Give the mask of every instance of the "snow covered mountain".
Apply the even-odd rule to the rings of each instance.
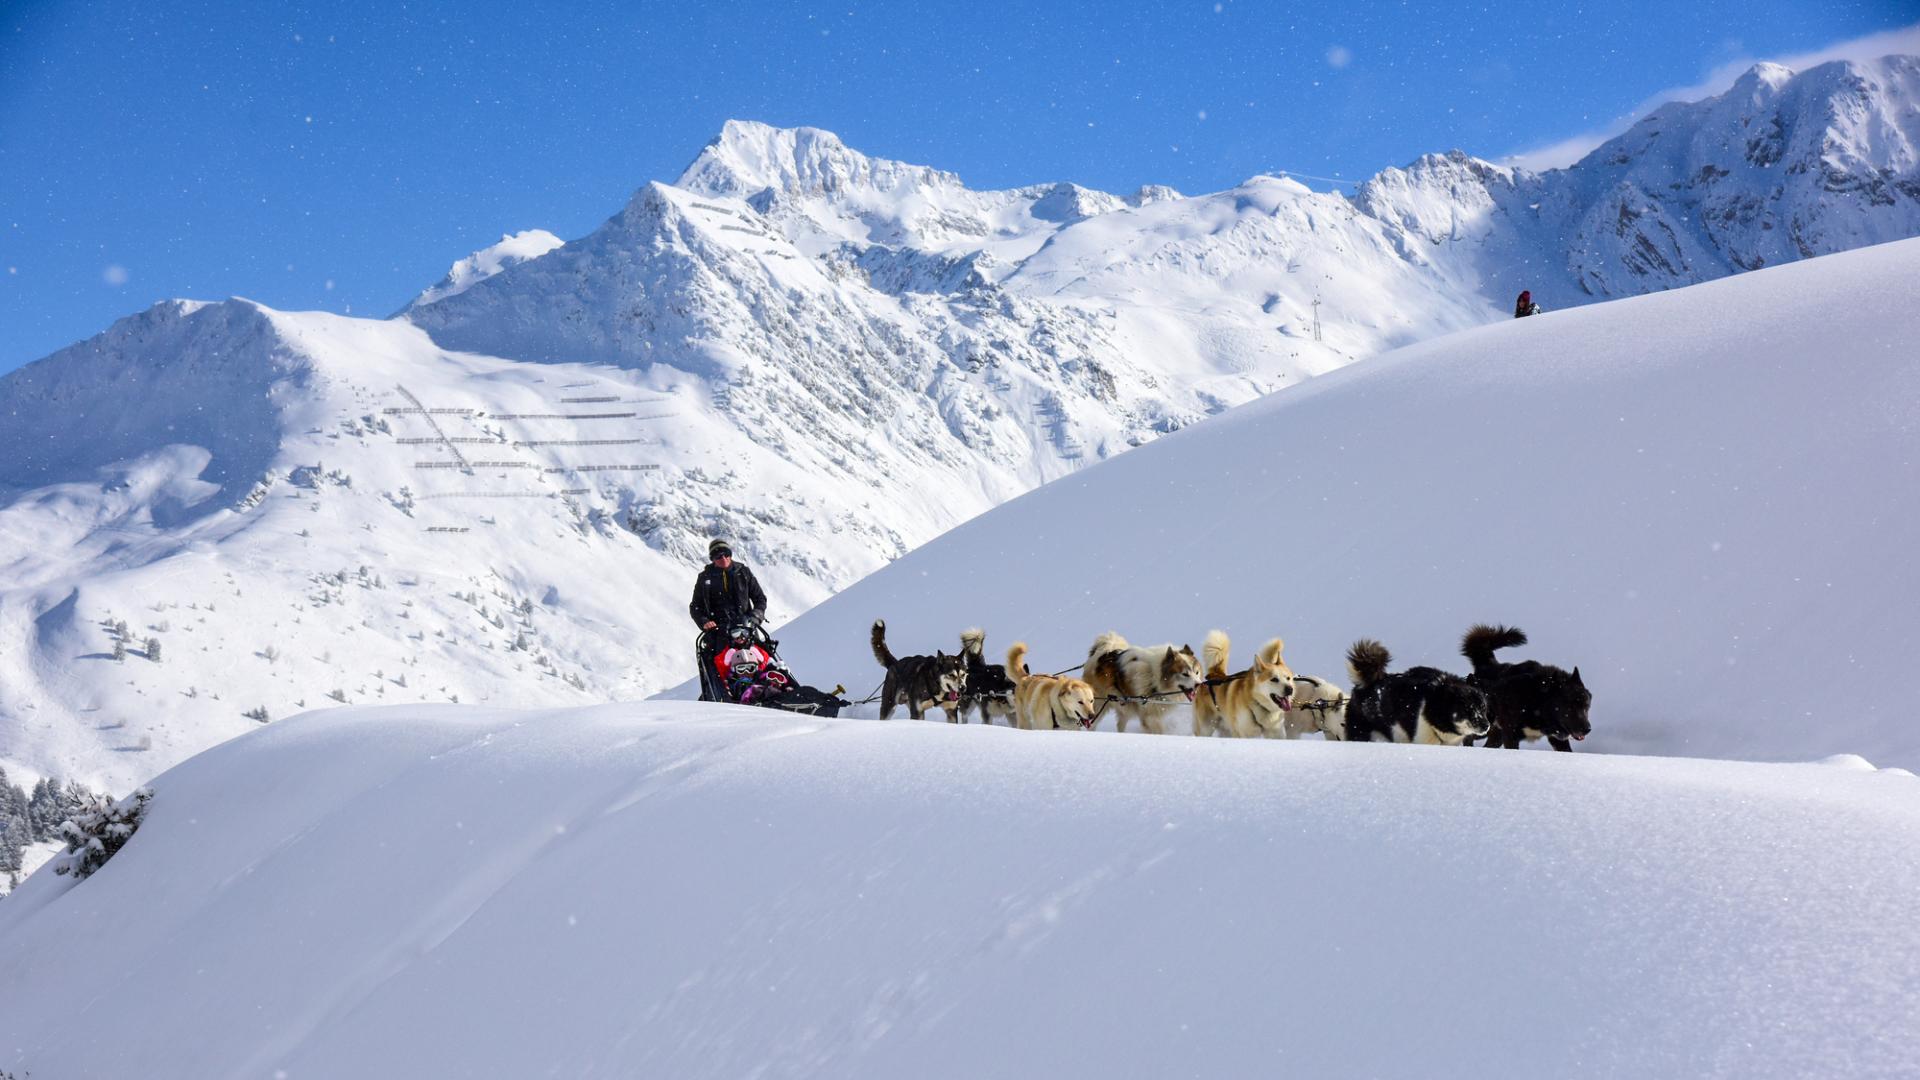
[[[962,521],[1032,488],[1268,393],[1388,349],[1501,318],[1516,284],[1532,283],[1548,303],[1667,287],[1787,256],[1920,231],[1912,212],[1912,60],[1765,75],[1713,102],[1661,110],[1655,136],[1635,131],[1568,172],[1531,178],[1455,155],[1384,174],[1351,200],[1267,176],[1193,198],[1155,187],[1121,198],[1062,183],[983,193],[938,170],[865,157],[826,132],[731,122],[674,184],[649,184],[600,229],[561,246],[535,229],[468,257],[391,321],[280,312],[246,301],[165,303],[0,381],[0,760],[18,780],[56,773],[119,789],[268,717],[344,702],[445,699],[539,706],[645,695],[685,677],[685,591],[710,535],[730,535],[770,589],[776,618],[789,618]],[[1655,274],[1639,240],[1579,230],[1629,187],[1664,209],[1640,218],[1686,222],[1700,200],[1766,181],[1751,234],[1800,236],[1783,254],[1762,245],[1715,263],[1699,253],[1741,231],[1720,227]],[[1679,178],[1720,130],[1778,121],[1780,158],[1688,187]]]
[[[1031,644],[1034,670],[1057,671],[1083,661],[1096,634],[1115,629],[1137,643],[1198,643],[1216,626],[1232,635],[1238,665],[1277,634],[1295,671],[1346,681],[1343,652],[1361,636],[1384,640],[1402,668],[1423,664],[1464,672],[1459,639],[1476,621],[1520,625],[1533,642],[1511,656],[1579,667],[1594,696],[1594,732],[1580,750],[1801,762],[1849,752],[1887,766],[1920,767],[1920,733],[1904,673],[1920,637],[1920,565],[1909,554],[1920,541],[1920,405],[1920,314],[1910,300],[1920,273],[1920,238],[1796,263],[1694,287],[1493,325],[1397,351],[1247,406],[1051,484],[965,523],[815,607],[782,631],[783,653],[804,678],[844,680],[862,695],[882,677],[866,646],[870,621],[885,617],[896,653],[956,650],[961,628],[982,625],[998,658],[1017,639]]]
[[[1409,256],[1470,280],[1505,281],[1508,294],[1527,286],[1550,308],[1677,287],[1744,271],[1920,234],[1920,57],[1897,55],[1874,61],[1834,61],[1797,74],[1776,64],[1758,64],[1719,97],[1664,105],[1568,169],[1535,174],[1495,166],[1459,153],[1426,156],[1405,169],[1388,169],[1360,187],[1353,202],[1362,212],[1394,225]]]

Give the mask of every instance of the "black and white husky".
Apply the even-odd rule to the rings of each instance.
[[[1345,740],[1427,743],[1458,745],[1468,738],[1486,735],[1491,724],[1488,696],[1463,678],[1431,667],[1417,667],[1392,675],[1386,670],[1392,659],[1387,649],[1378,641],[1364,639],[1353,644],[1346,657],[1354,685],[1343,716]]]
[[[965,723],[969,712],[977,712],[982,723],[989,724],[995,716],[1004,719],[1010,727],[1014,724],[1013,694],[1016,686],[1008,676],[1004,664],[988,664],[984,659],[984,630],[973,628],[961,632],[962,654],[965,664],[965,679],[959,699],[960,722]]]
[[[880,720],[890,720],[897,705],[904,703],[913,719],[921,719],[926,711],[937,708],[945,712],[948,722],[959,723],[959,696],[965,681],[965,661],[960,655],[937,652],[932,656],[921,655],[896,658],[886,644],[884,620],[876,620],[871,629],[871,648],[876,659],[886,670],[880,701]]]

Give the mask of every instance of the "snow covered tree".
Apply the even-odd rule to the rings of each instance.
[[[54,831],[65,817],[66,809],[57,783],[47,778],[42,778],[33,788],[28,804],[27,813],[30,839],[34,841],[44,841],[52,838]]]
[[[123,662],[126,658],[127,654],[126,641],[124,637],[115,636],[114,643],[111,659],[117,662]]]
[[[146,639],[145,650],[146,657],[150,662],[159,663],[161,658],[160,649],[160,640],[156,637],[151,636]]]
[[[91,795],[60,827],[60,838],[67,844],[55,873],[83,879],[97,870],[124,846],[138,828],[153,794],[150,789],[141,788],[125,799],[116,802],[104,795]]]
[[[8,781],[4,768],[0,768],[0,872],[15,873],[23,867],[25,845],[31,841],[31,827],[29,819],[29,800],[24,790]]]

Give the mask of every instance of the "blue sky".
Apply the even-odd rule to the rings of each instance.
[[[1235,2],[907,3],[497,3],[72,3],[14,0],[0,6],[0,374],[92,333],[161,298],[248,296],[276,307],[388,315],[467,252],[529,226],[576,238],[614,213],[645,180],[673,178],[729,117],[830,128],[863,152],[952,169],[977,188],[1065,179],[1121,193],[1151,182],[1199,193],[1269,170],[1355,178],[1448,147],[1494,158],[1546,148],[1549,161],[1590,143],[1639,107],[1678,88],[1709,86],[1752,58],[1807,58],[1920,21],[1917,0],[1764,0],[1686,4],[1662,2],[1292,4]],[[1912,28],[1880,40],[1920,41]]]

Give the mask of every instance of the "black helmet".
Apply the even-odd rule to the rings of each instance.
[[[708,551],[710,561],[717,559],[723,554],[732,555],[731,546],[728,541],[722,538],[715,538],[710,542]]]

